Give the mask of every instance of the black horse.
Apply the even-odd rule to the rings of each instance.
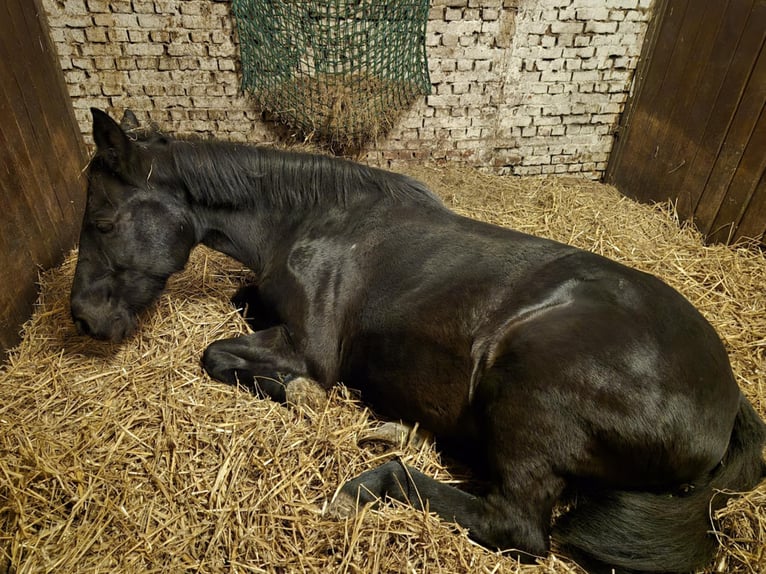
[[[523,557],[546,555],[551,535],[571,555],[586,559],[594,571],[608,567],[641,572],[686,572],[706,564],[715,552],[710,511],[723,505],[729,492],[751,489],[764,477],[764,424],[737,387],[723,345],[711,325],[681,295],[656,278],[583,250],[455,215],[421,184],[407,177],[339,159],[222,142],[182,140],[139,129],[133,115],[127,112],[121,127],[103,112],[93,109],[93,134],[97,148],[88,170],[89,188],[70,306],[80,332],[118,342],[135,331],[136,315],[157,299],[170,275],[183,269],[192,248],[200,242],[246,263],[258,276],[258,284],[238,296],[258,313],[259,331],[210,345],[202,363],[213,379],[243,384],[280,401],[292,377],[311,377],[326,389],[340,381],[360,391],[363,400],[384,417],[419,423],[447,447],[486,473],[488,490],[474,495],[441,483],[395,461],[366,472],[342,487],[339,506],[391,497],[434,512],[467,528],[474,539],[491,548],[514,549]],[[570,509],[551,526],[553,505],[566,497]]]

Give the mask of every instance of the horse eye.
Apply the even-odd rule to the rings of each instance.
[[[97,230],[102,233],[107,233],[111,232],[114,228],[114,224],[109,221],[98,221],[94,224]]]

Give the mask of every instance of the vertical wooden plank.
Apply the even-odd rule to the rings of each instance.
[[[71,178],[73,168],[84,168],[85,150],[81,135],[74,116],[69,95],[56,51],[49,33],[41,0],[23,3],[27,8],[21,12],[23,19],[18,19],[18,25],[24,27],[32,36],[37,30],[41,40],[32,47],[35,58],[45,76],[39,74],[30,76],[32,89],[39,93],[46,94],[47,104],[45,108],[39,107],[41,113],[38,125],[38,142],[44,154],[51,152],[58,161],[48,163],[49,176],[56,190],[61,188],[63,192],[54,195],[65,225],[58,228],[62,233],[68,227],[67,223],[74,220],[78,226],[81,211],[77,209],[77,202],[83,203],[82,187],[67,185]],[[66,110],[68,115],[63,118],[50,110]],[[58,82],[64,89],[51,90],[50,86]]]
[[[731,45],[735,46],[735,51],[724,80],[722,89],[713,105],[700,142],[683,180],[679,185],[678,210],[683,217],[694,217],[708,183],[714,173],[718,159],[722,151],[730,128],[734,120],[750,75],[766,36],[766,4],[762,2],[753,5],[747,15],[747,20],[738,38],[730,38]]]
[[[80,161],[81,154],[72,152],[77,149],[67,143],[67,138],[71,137],[58,117],[50,122],[47,111],[69,103],[60,99],[60,90],[48,89],[58,72],[58,58],[50,47],[47,32],[37,20],[34,2],[24,2],[15,10],[8,10],[5,21],[13,32],[0,34],[0,44],[5,54],[24,54],[24,66],[14,65],[13,61],[4,64],[3,76],[15,78],[15,86],[4,86],[5,96],[11,107],[11,117],[24,137],[18,140],[18,146],[26,151],[25,161],[35,167],[25,172],[27,176],[35,179],[40,192],[32,196],[25,194],[27,200],[35,203],[31,210],[42,223],[54,246],[60,240],[61,230],[65,229],[67,222],[74,214],[69,201],[59,201],[59,190],[67,190],[65,172],[71,169],[69,163]],[[41,95],[38,97],[28,97],[29,93]],[[20,85],[24,90],[14,89]]]
[[[642,189],[642,197],[649,201],[661,201],[667,199],[669,189],[673,190],[683,176],[683,169],[696,137],[691,119],[694,109],[695,101],[707,89],[705,85],[720,85],[721,79],[710,75],[718,66],[717,62],[731,58],[724,52],[714,50],[716,44],[714,40],[719,36],[729,4],[727,0],[708,0],[691,3],[677,33],[674,49],[666,65],[669,77],[663,82],[659,96],[652,101],[647,101],[642,109],[645,124],[653,129],[646,134],[652,157],[648,157],[635,168],[634,184]]]
[[[32,189],[40,189],[41,181],[31,157],[25,136],[16,118],[15,109],[11,100],[22,98],[16,76],[11,69],[6,46],[0,45],[0,103],[0,164],[2,168],[2,180],[0,184],[0,201],[3,207],[0,245],[2,249],[3,264],[0,273],[4,287],[0,294],[0,344],[3,350],[17,341],[19,328],[30,312],[36,296],[35,282],[37,277],[37,271],[33,263],[35,257],[30,242],[37,240],[39,250],[50,251],[54,248],[53,233],[40,233],[46,227],[38,209],[34,209],[34,197]],[[0,29],[0,35],[6,36],[5,31]],[[4,23],[11,23],[9,18]]]
[[[639,104],[644,101],[644,94],[650,92],[653,86],[657,87],[658,83],[653,81],[656,75],[656,67],[649,65],[654,61],[655,55],[662,47],[660,40],[664,38],[663,28],[666,23],[666,13],[672,0],[655,0],[652,17],[648,27],[637,66],[634,75],[629,96],[620,119],[620,123],[615,133],[615,139],[605,173],[604,180],[619,187],[623,179],[629,179],[625,174],[631,167],[631,146],[633,142],[633,134],[631,128],[634,122],[634,117],[638,114]],[[627,187],[624,193],[628,194]]]
[[[718,208],[708,234],[708,239],[712,242],[729,242],[736,239],[740,234],[737,228],[751,202],[766,168],[766,99],[766,65],[756,69],[752,83],[761,86],[752,90],[760,93],[750,97],[760,98],[762,106],[755,125],[746,142],[738,165]],[[709,206],[712,214],[712,202],[700,204],[700,208]],[[766,56],[761,59],[766,62]],[[745,104],[750,99],[746,97]]]
[[[649,59],[641,62],[637,72],[640,76],[640,90],[629,100],[628,122],[624,123],[618,135],[616,151],[620,166],[609,170],[608,181],[612,182],[626,195],[647,202],[653,186],[644,182],[645,175],[644,166],[653,162],[655,153],[657,134],[661,128],[660,122],[654,120],[654,106],[670,95],[668,86],[674,83],[673,76],[676,71],[670,67],[675,51],[679,45],[678,31],[686,20],[686,14],[689,3],[687,0],[668,0],[663,6],[664,10],[656,12],[652,27],[657,30],[655,43]],[[615,157],[609,161],[614,165]]]
[[[764,172],[752,196],[751,200],[744,213],[740,223],[737,228],[735,240],[742,239],[752,239],[766,246],[766,172]]]
[[[640,63],[637,73],[636,90],[629,101],[606,175],[624,194],[643,201],[677,200],[677,209],[682,217],[692,217],[703,232],[710,232],[708,240],[725,240],[744,234],[750,236],[763,234],[763,171],[766,160],[766,146],[761,125],[766,94],[766,77],[762,62],[766,36],[766,0],[666,0],[667,6],[655,16],[663,20],[653,23],[650,41],[656,36],[650,58]]]
[[[0,281],[3,285],[0,295],[0,350],[6,349],[17,342],[21,324],[29,316],[36,294],[37,275],[40,268],[57,264],[75,243],[84,201],[84,183],[79,173],[86,160],[85,148],[75,120],[57,56],[50,40],[40,0],[7,0],[0,5],[0,177],[0,201],[3,207],[0,213]]]
[[[47,175],[47,169],[43,164],[46,159],[38,155],[38,148],[30,134],[34,127],[27,117],[24,107],[23,95],[18,89],[18,79],[4,57],[0,57],[0,77],[13,77],[14,83],[1,82],[0,87],[0,96],[6,104],[3,108],[9,114],[3,118],[0,129],[7,156],[3,157],[12,178],[8,182],[4,203],[11,212],[17,215],[18,221],[16,234],[30,242],[39,241],[41,252],[52,252],[55,244],[55,230],[47,229],[47,233],[40,233],[47,228],[48,215],[47,202],[43,201],[36,207],[37,200],[44,199],[39,197],[44,190],[53,190]],[[7,54],[6,46],[0,45],[3,54]]]
[[[760,177],[765,153],[763,134],[757,130],[757,123],[763,111],[766,100],[766,58],[762,40],[759,50],[760,56],[745,87],[742,97],[710,176],[706,184],[694,214],[694,223],[712,240],[726,240],[730,235],[730,226],[737,223],[741,216],[740,205],[733,205],[732,202],[749,202],[749,195]]]

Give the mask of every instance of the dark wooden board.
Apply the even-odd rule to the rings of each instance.
[[[760,197],[766,156],[764,101],[766,97],[766,73],[764,69],[764,42],[766,38],[766,0],[666,0],[658,3],[637,74],[633,94],[628,103],[606,174],[606,181],[614,184],[626,195],[647,202],[674,200],[680,217],[692,220],[711,241],[735,241],[740,237],[755,237],[763,241],[764,200]]]
[[[52,45],[40,0],[8,0],[0,6],[0,207],[0,257],[0,278],[3,288],[0,292],[0,350],[5,350],[18,342],[21,324],[29,317],[36,296],[39,271],[58,264],[76,242],[84,201],[84,182],[81,171],[86,161],[85,148],[73,112],[56,53]]]

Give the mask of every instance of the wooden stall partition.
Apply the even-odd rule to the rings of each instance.
[[[76,122],[57,56],[50,39],[44,11],[39,0],[5,0],[0,7],[0,287],[0,361],[6,350],[18,342],[20,327],[30,315],[37,293],[38,272],[59,263],[76,242],[84,204],[84,182],[81,171],[86,162],[86,150]]]
[[[733,242],[746,237],[766,243],[766,0],[658,0],[654,19],[636,76],[633,92],[622,120],[605,178],[627,195],[643,201],[675,200],[680,217],[693,221],[710,242]]]

